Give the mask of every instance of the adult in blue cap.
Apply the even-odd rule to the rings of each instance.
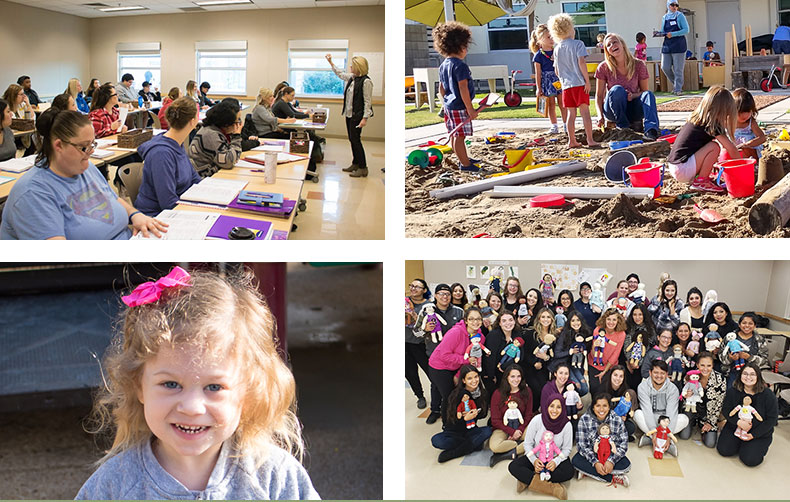
[[[677,0],[667,0],[667,12],[662,19],[663,24],[664,40],[662,47],[661,67],[668,80],[673,83],[673,94],[681,96],[684,80],[684,69],[687,46],[685,35],[689,33],[689,25],[683,13],[679,11],[679,5]]]

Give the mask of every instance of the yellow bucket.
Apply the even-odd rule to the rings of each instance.
[[[531,149],[527,149],[525,150],[505,150],[505,158],[503,159],[503,163],[508,170],[512,173],[528,170],[533,168],[534,160]]]

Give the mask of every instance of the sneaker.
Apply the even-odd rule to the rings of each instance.
[[[555,134],[559,133],[559,128],[557,124],[552,124],[550,128],[548,133],[551,134]]]
[[[441,417],[440,413],[433,412],[432,411],[426,419],[426,424],[433,424]]]
[[[467,166],[461,166],[460,169],[461,171],[474,172],[479,172],[483,169],[478,165],[473,163]]]
[[[420,409],[424,409],[427,407],[427,403],[425,397],[420,397],[417,402],[417,408]]]
[[[631,486],[630,485],[630,481],[627,475],[625,474],[621,474],[619,475],[612,475],[612,480],[611,484],[616,486],[617,485],[621,485],[625,487]]]
[[[666,452],[676,458],[678,457],[678,451],[677,446],[674,442],[670,442],[670,444]]]
[[[644,446],[652,444],[652,441],[650,437],[645,434],[640,437],[638,444],[639,449],[640,448]]]
[[[691,190],[696,190],[715,193],[724,193],[725,189],[717,185],[708,178],[698,177],[693,182],[691,185]]]
[[[582,471],[578,470],[577,473],[577,480],[580,480],[584,478],[585,476],[585,475]]]
[[[657,140],[659,136],[659,132],[657,129],[653,128],[645,132],[643,136],[646,140],[653,141]]]

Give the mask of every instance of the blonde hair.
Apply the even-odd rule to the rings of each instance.
[[[150,440],[151,432],[145,420],[143,404],[137,399],[145,364],[157,355],[161,347],[191,346],[201,348],[208,356],[229,354],[237,358],[239,368],[246,368],[246,388],[239,424],[231,439],[238,453],[252,458],[259,467],[265,460],[268,448],[273,445],[283,448],[301,459],[303,450],[300,427],[296,414],[295,383],[292,374],[277,352],[276,322],[272,313],[255,287],[253,274],[248,270],[225,278],[211,272],[191,272],[190,286],[166,289],[158,301],[126,309],[122,316],[122,330],[116,334],[103,360],[107,379],[96,397],[93,413],[95,432],[114,431],[113,445],[99,463]]]
[[[573,37],[574,33],[574,26],[572,18],[568,14],[562,13],[553,15],[549,18],[547,24],[552,37],[555,41],[555,42]]]
[[[544,306],[535,314],[533,323],[533,328],[535,332],[537,340],[542,342],[543,338],[543,335],[548,334],[556,335],[556,322],[554,314],[552,313],[550,309]],[[549,314],[552,320],[550,325],[544,332],[544,328],[540,322],[540,318],[544,312]]]
[[[605,36],[603,44],[604,56],[606,64],[613,76],[617,76],[617,64],[613,56],[608,52],[605,39],[614,38],[619,41],[621,48],[621,52],[625,54],[626,68],[626,77],[630,80],[634,75],[636,63],[635,59],[628,49],[626,42],[619,34],[614,33],[610,33]]]
[[[735,101],[730,91],[720,85],[715,85],[710,87],[695,110],[689,116],[688,121],[693,123],[698,126],[703,127],[708,134],[714,137],[720,135],[734,132],[737,118],[737,110]]]
[[[64,93],[68,93],[70,96],[76,100],[78,93],[77,89],[77,85],[80,81],[76,78],[71,78],[68,83],[67,87]]]
[[[351,60],[351,66],[353,70],[356,70],[359,76],[363,76],[368,75],[369,69],[369,65],[367,59],[363,57],[359,56],[354,56]]]
[[[544,23],[545,24],[539,24],[532,32],[530,36],[529,43],[529,48],[533,53],[537,53],[541,49],[540,42],[539,42],[543,37],[549,30],[548,26]]]
[[[186,94],[194,99],[198,98],[197,97],[197,83],[193,80],[189,80],[186,85]]]
[[[274,96],[274,94],[272,90],[268,88],[263,87],[259,89],[259,91],[256,100],[256,106],[263,106],[268,109],[270,109],[266,102],[270,98]],[[254,113],[254,108],[253,111]]]

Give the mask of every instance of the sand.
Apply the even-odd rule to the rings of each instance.
[[[658,112],[690,112],[696,109],[702,99],[701,95],[700,97],[692,97],[679,99],[660,104],[657,106]],[[756,106],[758,110],[762,109],[777,102],[787,99],[787,96],[779,95],[773,96],[759,95],[754,97]]]
[[[406,164],[406,205],[405,210],[406,238],[473,237],[482,234],[492,237],[707,237],[715,238],[758,237],[748,226],[748,210],[765,189],[758,188],[753,196],[739,199],[725,195],[703,193],[663,206],[652,199],[633,200],[621,195],[614,199],[582,200],[576,199],[559,208],[529,208],[527,198],[512,198],[496,199],[483,194],[446,200],[440,200],[429,196],[429,191],[443,187],[440,177],[453,179],[456,184],[482,179],[483,175],[460,172],[456,167],[457,158],[452,154],[445,158],[441,166],[424,169]],[[521,149],[538,136],[556,141],[534,151],[536,163],[543,158],[569,157],[565,134],[548,135],[532,130],[516,130],[517,136],[505,144],[486,145],[484,137],[472,137],[468,150],[472,158],[484,159],[482,164],[486,169],[495,170],[501,165],[505,149]],[[585,149],[572,150],[591,154],[586,170],[538,181],[535,185],[605,187],[616,186],[604,177],[603,168],[610,153],[608,149]],[[598,142],[642,138],[641,134],[627,129],[622,130],[612,129],[604,134],[597,130],[594,137]],[[651,160],[664,162],[671,146],[652,143],[641,147],[633,147],[638,158],[644,156],[639,150],[652,149]],[[702,221],[694,209],[694,202],[704,209],[714,209],[729,220],[713,225]],[[666,172],[662,195],[679,195],[689,192],[689,186],[675,180]],[[790,228],[786,227],[774,231],[764,237],[790,237]],[[790,172],[790,152],[783,151],[781,157],[785,173]],[[583,134],[577,132],[578,141],[583,142]]]

